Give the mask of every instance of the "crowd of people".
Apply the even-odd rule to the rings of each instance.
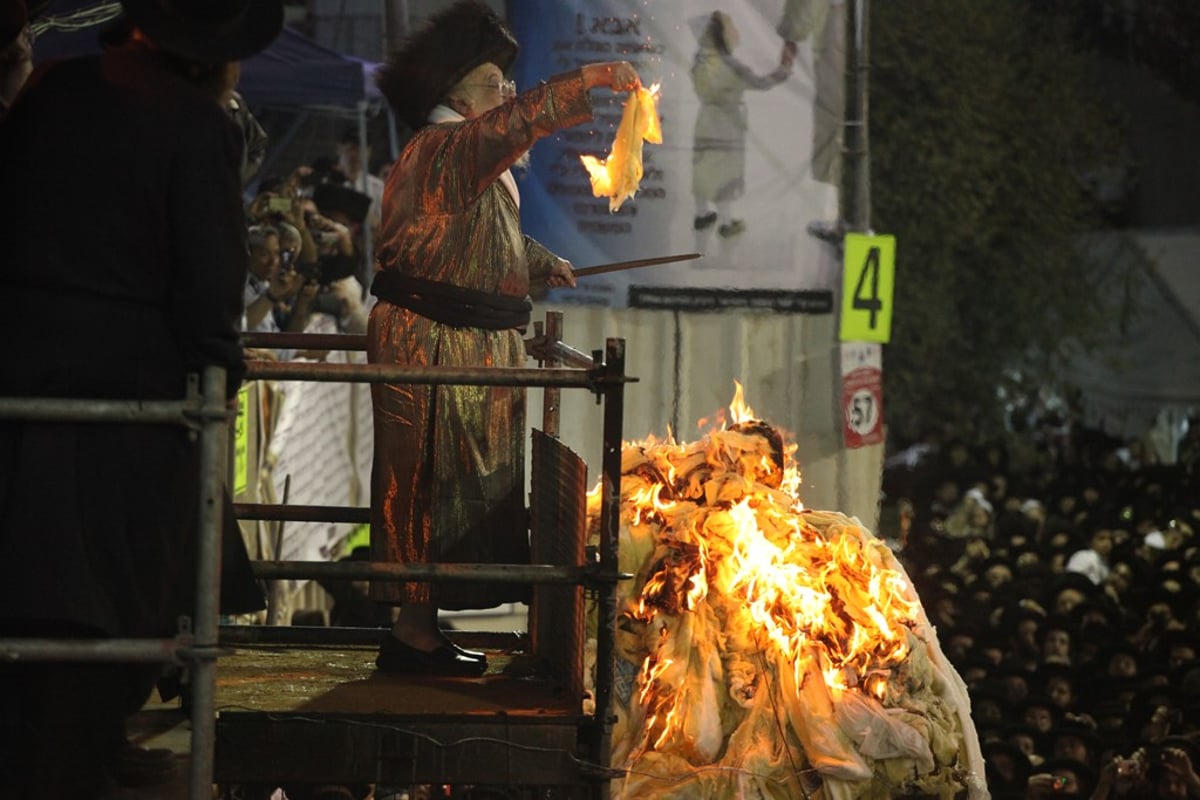
[[[304,332],[316,314],[329,315],[339,332],[365,334],[370,297],[364,297],[363,279],[370,277],[370,230],[374,225],[375,200],[355,187],[344,159],[319,159],[311,165],[301,166],[285,177],[273,175],[257,181],[253,198],[246,206],[248,253],[242,329],[257,332]],[[250,356],[258,359],[321,358],[324,354],[304,351],[256,349]],[[358,136],[351,128],[346,137]],[[340,154],[349,149],[341,144]]]
[[[996,800],[1067,795],[1094,798],[1200,798],[1200,545],[1193,534],[1200,518],[1199,420],[1194,420],[1174,464],[1145,464],[1140,448],[1082,429],[1028,437],[1020,450],[997,444],[977,449],[952,439],[886,471],[886,512],[880,531],[892,540],[947,654],[969,688],[973,717],[985,757],[989,789]]]

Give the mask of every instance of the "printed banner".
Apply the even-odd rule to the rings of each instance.
[[[611,214],[608,199],[595,197],[579,155],[608,157],[627,95],[600,89],[592,91],[594,123],[558,132],[534,145],[530,169],[518,175],[525,231],[577,267],[677,253],[700,252],[700,260],[586,277],[576,289],[554,290],[551,301],[617,307],[670,304],[675,296],[683,307],[696,307],[696,297],[716,296],[725,308],[740,290],[764,307],[763,292],[805,294],[819,302],[784,302],[792,310],[827,311],[839,269],[833,247],[806,233],[807,225],[837,220],[843,110],[845,10],[840,0],[762,0],[711,4],[682,0],[511,0],[508,17],[523,47],[513,72],[519,88],[594,61],[628,60],[635,65],[646,86],[658,83],[663,142],[643,146],[644,174],[636,196]]]

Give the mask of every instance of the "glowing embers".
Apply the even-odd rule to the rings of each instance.
[[[610,198],[610,212],[616,212],[624,201],[636,195],[643,173],[642,151],[643,142],[662,143],[661,125],[657,110],[658,83],[649,88],[639,87],[631,92],[626,102],[610,154],[607,159],[601,160],[593,156],[581,155],[581,160],[589,174],[594,196]]]

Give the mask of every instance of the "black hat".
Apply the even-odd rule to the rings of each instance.
[[[323,183],[316,186],[313,191],[313,201],[322,214],[328,214],[332,212],[340,212],[353,221],[361,223],[366,220],[371,204],[371,198],[367,195],[349,187],[330,183]]]
[[[1055,597],[1064,590],[1071,589],[1077,590],[1089,599],[1095,596],[1099,590],[1097,584],[1081,573],[1071,571],[1067,571],[1056,577],[1049,588],[1051,598]]]
[[[1096,755],[1101,743],[1100,739],[1093,728],[1083,722],[1067,718],[1059,721],[1049,733],[1048,738],[1052,744],[1056,744],[1059,739],[1067,737],[1074,737],[1082,741],[1092,754]]]
[[[426,125],[430,112],[464,76],[480,65],[491,62],[507,73],[518,52],[517,40],[502,20],[487,6],[475,0],[462,0],[431,16],[423,27],[392,52],[377,74],[377,85],[392,107],[408,126],[415,130]]]
[[[1068,680],[1075,686],[1077,691],[1080,676],[1078,670],[1069,664],[1053,662],[1041,662],[1035,672],[1037,688],[1044,690],[1047,682],[1053,678],[1060,678]]]
[[[0,0],[0,48],[5,48],[14,41],[25,28],[30,16],[26,3],[22,0]]]
[[[360,128],[356,125],[351,125],[344,129],[341,136],[338,140],[339,144],[354,144],[356,145],[360,143]]]
[[[1005,740],[992,740],[981,743],[981,751],[985,761],[985,768],[989,790],[1010,790],[1025,786],[1034,767],[1028,756],[1016,746]],[[1011,766],[1011,775],[1000,766],[1005,759]]]
[[[278,35],[283,25],[282,0],[120,0],[131,22],[165,51],[189,60],[207,64],[215,64],[244,59],[265,49]]]
[[[1061,758],[1057,757],[1045,760],[1038,768],[1038,772],[1054,774],[1057,770],[1073,772],[1080,787],[1079,796],[1090,797],[1096,783],[1096,773],[1088,765],[1071,758]]]

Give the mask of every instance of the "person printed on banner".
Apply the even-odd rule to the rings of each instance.
[[[813,82],[811,175],[813,179],[834,186],[840,185],[843,138],[842,132],[845,102],[845,49],[843,45],[846,25],[845,0],[786,0],[776,31],[785,42],[785,48],[794,59],[798,55],[798,44],[807,40],[811,45]]]
[[[368,360],[374,364],[520,367],[527,363],[522,334],[530,319],[530,285],[574,286],[572,266],[521,232],[518,188],[509,170],[540,138],[593,119],[589,90],[631,91],[641,85],[638,74],[628,62],[597,63],[551,77],[519,95],[506,75],[519,49],[512,32],[488,6],[473,0],[462,0],[439,12],[391,54],[379,73],[378,84],[397,115],[415,132],[392,168],[385,189],[373,292],[378,299],[369,317]],[[372,561],[408,563],[528,563],[529,547],[524,482],[525,392],[523,388],[373,384],[375,456],[372,480]],[[485,655],[459,648],[438,630],[437,609],[485,608],[529,598],[529,586],[506,583],[375,583],[371,586],[373,599],[401,607],[376,663],[382,672],[480,675],[487,669]]]
[[[748,115],[743,97],[746,90],[767,90],[785,81],[792,72],[794,50],[783,47],[778,68],[765,75],[758,75],[732,54],[739,44],[739,35],[731,16],[716,10],[708,19],[689,73],[700,104],[693,133],[692,188],[695,205],[694,229],[698,231],[706,230],[717,224],[717,233],[724,238],[736,236],[745,229],[745,221],[733,216],[734,203],[745,194],[746,150]]]

